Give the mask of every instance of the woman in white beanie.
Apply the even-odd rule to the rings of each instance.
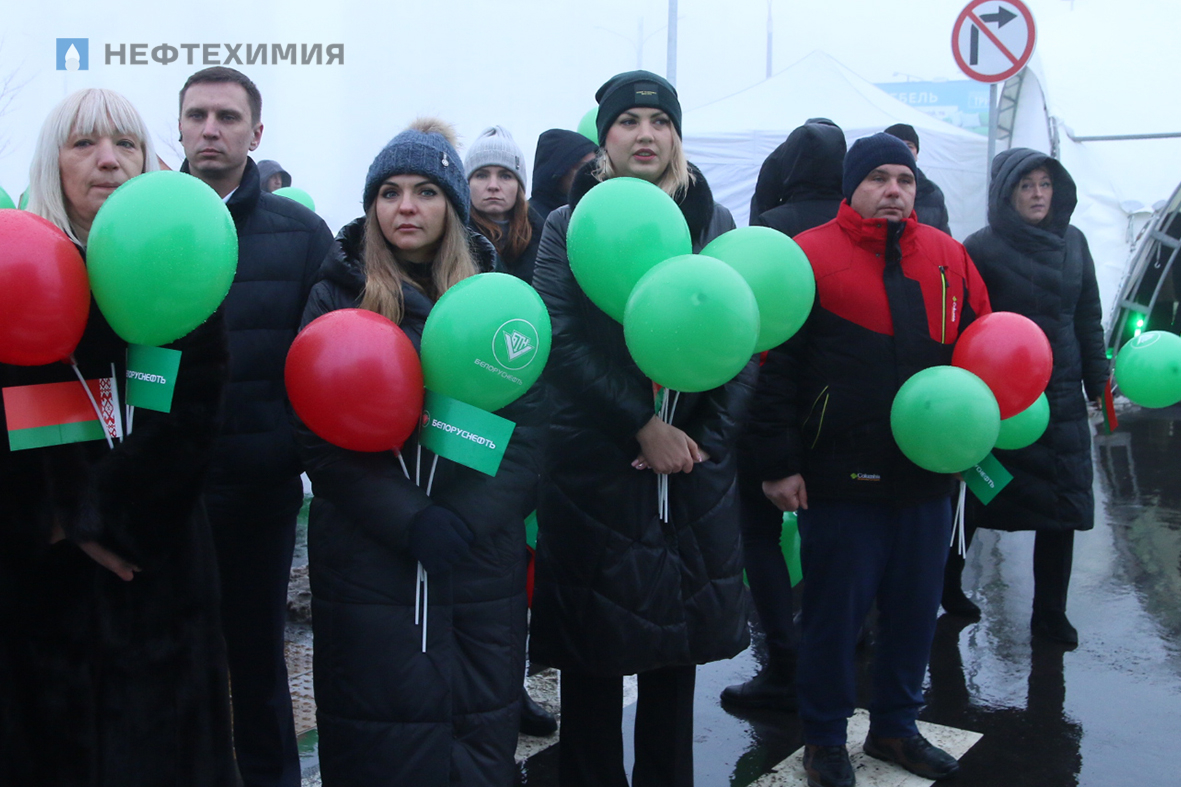
[[[471,145],[464,160],[471,193],[471,228],[486,236],[494,245],[508,272],[531,283],[535,258],[543,224],[540,216],[528,206],[525,196],[528,184],[524,156],[508,131],[499,125],[485,130]]]

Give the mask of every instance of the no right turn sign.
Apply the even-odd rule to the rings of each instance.
[[[953,28],[952,39],[953,54],[960,69],[973,80],[989,83],[1001,82],[1016,74],[1026,65],[1034,50],[1035,38],[1035,26],[1031,11],[1019,0],[972,0],[959,15]]]

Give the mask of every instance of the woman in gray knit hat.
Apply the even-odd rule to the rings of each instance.
[[[541,217],[528,206],[525,196],[528,184],[524,155],[507,130],[500,126],[493,126],[483,131],[470,147],[466,155],[465,166],[472,197],[471,227],[489,239],[496,248],[508,272],[531,283],[535,258],[543,224]]]
[[[316,662],[315,681],[321,771],[324,785],[453,785],[499,787],[512,782],[524,666],[526,555],[523,519],[539,473],[541,423],[540,388],[498,411],[516,425],[497,475],[489,476],[419,449],[415,434],[400,448],[405,467],[394,451],[363,453],[331,445],[300,425],[301,451],[314,493],[309,522],[309,552]],[[332,310],[359,308],[382,314],[397,323],[417,348],[432,306],[455,283],[495,266],[495,253],[488,240],[468,230],[469,190],[450,125],[425,119],[395,137],[373,160],[362,191],[365,214],[341,230],[305,309],[304,324]],[[425,569],[430,581],[419,598],[418,566]]]

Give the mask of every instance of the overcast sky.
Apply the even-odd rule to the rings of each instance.
[[[0,125],[0,140],[9,144],[0,161],[0,185],[17,194],[24,188],[35,134],[47,112],[65,94],[81,87],[104,86],[126,93],[145,115],[166,160],[176,165],[176,90],[202,64],[187,65],[183,49],[178,62],[135,66],[103,63],[105,44],[258,43],[344,43],[345,65],[243,65],[264,95],[264,138],[256,158],[277,158],[316,199],[333,230],[356,213],[365,170],[380,146],[418,114],[434,113],[454,122],[465,142],[494,122],[510,128],[531,161],[536,136],[547,127],[574,127],[606,77],[638,65],[665,73],[668,8],[666,0],[498,0],[391,0],[375,11],[372,3],[343,0],[331,4],[306,0],[207,1],[199,4],[147,6],[72,1],[6,3],[0,35],[0,78],[12,74],[21,86]],[[1055,108],[1077,134],[1181,131],[1181,109],[1168,86],[1181,71],[1181,8],[1164,0],[1028,0],[1038,26],[1038,52]],[[814,49],[824,50],[872,82],[961,78],[950,51],[951,28],[962,6],[958,0],[828,0],[824,2],[772,0],[774,70],[780,70]],[[767,0],[679,0],[678,88],[686,110],[715,100],[762,80],[766,71]],[[58,37],[90,39],[90,71],[70,73],[55,70],[55,44]]]

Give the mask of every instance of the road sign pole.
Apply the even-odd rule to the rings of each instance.
[[[990,86],[989,99],[989,127],[987,156],[985,172],[986,194],[990,193],[991,166],[996,153],[996,149],[998,122],[998,90],[997,83],[993,82]]]

